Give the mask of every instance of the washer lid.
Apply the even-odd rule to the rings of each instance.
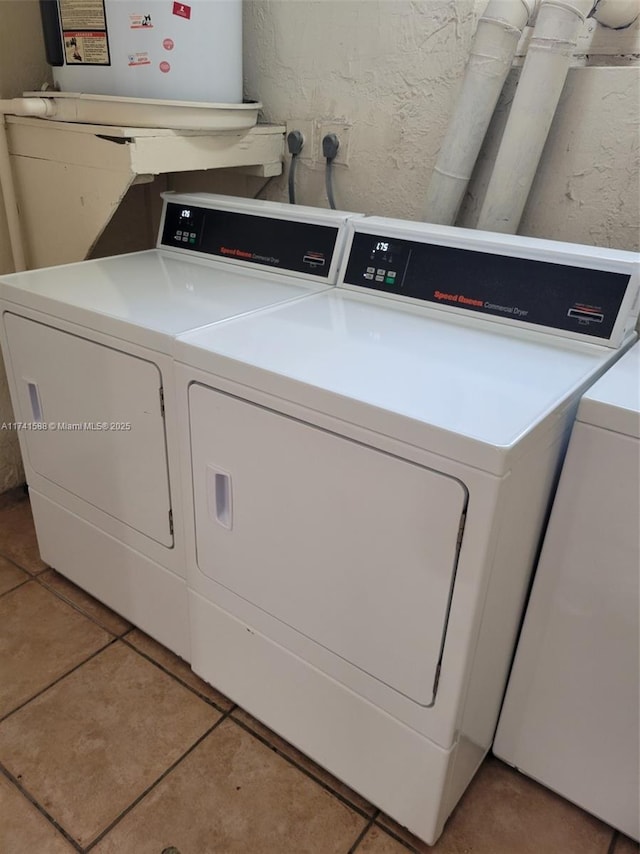
[[[147,251],[8,275],[0,277],[0,297],[17,304],[158,350],[167,351],[167,339],[183,332],[267,306],[324,290],[325,284],[282,277],[276,273],[238,269],[208,260],[188,259],[160,250]]]
[[[433,309],[415,308],[381,298],[332,289],[314,296],[181,336],[175,341],[175,353],[180,361],[341,419],[498,474],[508,471],[513,452],[522,453],[529,444],[524,441],[537,423],[552,422],[616,357],[616,351],[600,346],[502,326],[482,320],[457,317]]]
[[[579,421],[633,437],[640,438],[640,343],[636,345],[622,357],[584,396],[580,404],[577,417]]]

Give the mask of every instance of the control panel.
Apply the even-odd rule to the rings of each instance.
[[[168,202],[166,206],[161,245],[168,248],[188,250],[198,254],[267,267],[286,272],[299,273],[324,279],[328,279],[339,230],[336,225],[320,224],[291,218],[268,216],[222,209],[200,207],[188,204]]]
[[[465,309],[482,314],[603,338],[610,337],[631,278],[628,274],[457,247],[440,245],[390,236],[355,232],[344,278],[344,283],[452,308]]]

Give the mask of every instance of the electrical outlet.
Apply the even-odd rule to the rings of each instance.
[[[347,122],[335,121],[320,121],[318,125],[318,158],[322,161],[322,140],[328,134],[334,133],[338,138],[340,145],[336,156],[333,162],[336,165],[349,166],[349,150],[351,125]]]
[[[313,120],[291,119],[286,122],[286,130],[287,136],[291,131],[298,130],[302,132],[304,139],[304,145],[298,157],[302,160],[313,162],[316,158],[315,124]],[[285,140],[285,158],[289,157]]]

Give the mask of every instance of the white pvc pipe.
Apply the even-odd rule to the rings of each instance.
[[[542,0],[533,34],[477,224],[478,229],[507,233],[516,233],[538,166],[577,43],[577,38],[587,15],[591,12],[595,0]]]
[[[465,71],[460,94],[428,186],[423,215],[425,221],[442,224],[454,224],[495,107],[510,69],[522,31],[535,13],[539,0],[490,0],[484,14],[479,20],[472,48]]]
[[[18,98],[6,100],[0,100],[0,185],[2,189],[3,204],[7,220],[10,243],[15,271],[22,271],[27,268],[24,244],[20,226],[19,212],[11,167],[5,120],[5,115],[10,114],[26,116],[51,116],[54,106],[45,99],[37,98]]]

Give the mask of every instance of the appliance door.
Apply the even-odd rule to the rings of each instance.
[[[459,481],[319,428],[195,383],[189,390],[197,556],[200,571],[226,588],[417,703],[428,705],[433,701],[467,498],[466,489]]]
[[[29,426],[21,432],[29,463],[36,473],[165,546],[173,546],[167,456],[159,368],[151,362],[7,312],[4,321],[17,394],[14,404],[16,418]]]

